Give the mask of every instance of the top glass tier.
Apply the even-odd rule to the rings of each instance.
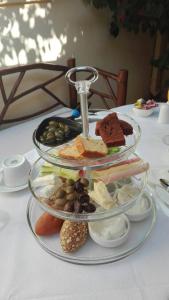
[[[133,128],[133,134],[124,137],[126,142],[125,146],[120,146],[117,153],[112,153],[100,158],[95,158],[73,159],[67,159],[59,157],[58,153],[60,149],[66,145],[62,145],[54,147],[49,147],[39,142],[36,137],[36,129],[34,132],[33,137],[33,141],[35,145],[37,151],[42,158],[47,161],[59,167],[70,169],[82,170],[84,169],[86,170],[97,169],[110,166],[117,162],[125,159],[129,157],[134,152],[139,141],[140,140],[141,132],[140,126],[135,122],[136,121],[127,115],[118,113],[117,112],[118,119],[128,122]],[[99,117],[93,116],[93,118],[90,117],[89,130],[89,136],[94,138],[101,138],[97,136],[95,134],[96,122],[99,120]],[[74,142],[70,140],[70,142],[66,144],[70,144]],[[107,111],[107,114],[112,113],[109,111]],[[74,121],[77,122],[79,121]]]

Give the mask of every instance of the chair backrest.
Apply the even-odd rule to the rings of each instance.
[[[128,71],[126,70],[121,70],[116,74],[97,68],[99,75],[100,76],[98,77],[102,79],[102,83],[96,89],[91,86],[90,91],[90,95],[89,93],[88,99],[92,100],[92,96],[97,95],[101,100],[101,101],[106,109],[111,109],[109,108],[121,106],[126,104],[127,89],[128,77]],[[103,84],[105,89],[104,91],[103,89]],[[89,103],[92,104],[92,102]]]
[[[96,111],[100,109],[109,109],[115,107],[121,106],[126,104],[127,89],[128,79],[128,71],[124,69],[122,69],[116,74],[109,72],[99,68],[95,67],[97,70],[99,74],[99,78],[97,82],[93,84],[92,84],[88,95],[89,105],[89,109]],[[72,106],[75,107],[79,106],[79,103],[74,102]],[[89,75],[86,79],[90,79],[93,75]],[[74,99],[78,99],[75,96]]]
[[[50,110],[58,107],[59,106],[74,108],[78,106],[77,94],[75,88],[65,82],[69,90],[69,100],[66,102],[56,95],[57,93],[50,89],[50,85],[63,78],[68,70],[76,65],[74,57],[67,60],[67,65],[58,65],[47,63],[38,63],[0,69],[0,89],[2,97],[2,101],[0,109],[0,125],[5,124],[22,121],[39,115]],[[106,87],[106,91],[103,91],[103,85],[91,86],[89,96],[88,94],[89,106],[94,103],[94,96],[101,98],[101,102],[106,109],[126,104],[128,72],[127,70],[120,70],[118,74],[116,74],[97,68],[99,74],[99,78],[102,78]],[[8,112],[15,103],[21,101],[39,90],[52,99],[52,102],[43,108],[39,105],[37,111],[32,113],[30,111],[26,114],[13,117],[8,117]],[[33,81],[29,88],[24,88],[20,93],[19,89],[23,84],[23,80],[28,72],[30,75],[36,70],[39,72],[48,72],[46,81],[42,77],[42,82],[37,84]],[[7,78],[8,78],[12,75],[16,75],[8,96],[6,90],[9,90],[5,83]],[[76,81],[76,75],[75,72],[72,76],[72,80]],[[97,103],[96,106],[98,109]]]
[[[0,125],[5,124],[21,121],[41,114],[54,108],[58,106],[73,107],[77,101],[77,95],[75,89],[71,85],[67,85],[69,89],[69,99],[68,103],[66,103],[57,96],[55,92],[48,87],[62,77],[64,77],[66,72],[71,68],[75,66],[75,59],[72,58],[67,61],[67,66],[61,65],[56,65],[48,63],[38,63],[13,67],[8,67],[0,70],[0,89],[2,97],[2,100],[0,112]],[[17,102],[15,101],[21,100],[27,96],[36,92],[40,90],[50,98],[51,98],[53,103],[44,108],[39,107],[38,111],[29,113],[23,116],[8,118],[7,115],[8,110]],[[19,90],[23,83],[23,79],[28,72],[31,76],[32,72],[37,70],[39,72],[47,72],[51,75],[46,77],[48,78],[37,84],[33,82],[29,88],[24,88],[20,93]],[[9,88],[4,84],[11,75],[14,76],[15,74],[15,79],[8,93]]]

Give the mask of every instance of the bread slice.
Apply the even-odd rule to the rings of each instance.
[[[133,134],[133,127],[127,122],[123,120],[114,118],[115,119],[111,121],[115,123],[119,122],[119,123],[124,135],[127,136]],[[97,121],[95,131],[95,133],[98,137],[100,134],[100,129],[102,122],[103,121],[104,123],[104,119],[99,121]]]
[[[99,129],[100,136],[101,136],[104,142],[107,146],[118,146],[125,145],[125,140],[124,136],[123,131],[120,126],[120,124],[116,113],[114,112],[104,118],[99,125],[100,125],[99,128],[97,126],[97,130]]]
[[[126,136],[133,134],[133,127],[127,122],[123,120],[119,120],[121,129],[123,130],[123,134]]]
[[[86,138],[82,136],[78,136],[75,140],[75,144],[80,154],[81,155],[85,157],[93,158],[97,157],[101,157],[106,155],[108,151],[108,149],[106,145],[102,140],[90,138],[91,137]]]
[[[83,158],[79,152],[76,146],[77,145],[72,144],[74,145],[68,145],[64,147],[60,150],[58,154],[59,154],[60,157],[68,159],[81,159]]]

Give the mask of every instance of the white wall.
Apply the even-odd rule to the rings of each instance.
[[[148,91],[151,72],[150,60],[153,54],[154,40],[146,34],[141,34],[137,35],[129,33],[123,30],[116,39],[111,36],[108,31],[110,18],[110,12],[101,10],[97,10],[89,6],[85,6],[83,0],[54,0],[52,4],[34,5],[27,5],[22,7],[8,8],[0,10],[0,30],[1,34],[0,47],[0,67],[43,61],[57,61],[57,63],[65,63],[68,57],[76,56],[77,65],[91,65],[100,67],[111,71],[116,72],[121,68],[126,68],[129,72],[128,91],[127,102],[131,102],[140,97],[144,97]]]

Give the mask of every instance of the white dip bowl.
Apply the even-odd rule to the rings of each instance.
[[[152,210],[152,202],[148,196],[147,197],[146,193],[143,193],[142,197],[126,212],[126,214],[130,221],[134,222],[138,222],[143,220],[147,218],[150,214]]]
[[[117,247],[124,243],[127,239],[130,231],[130,223],[128,217],[123,214],[119,215],[119,216],[104,220],[101,221],[91,222],[88,224],[89,228],[89,232],[90,236],[93,240],[95,242],[99,245],[103,247]]]

